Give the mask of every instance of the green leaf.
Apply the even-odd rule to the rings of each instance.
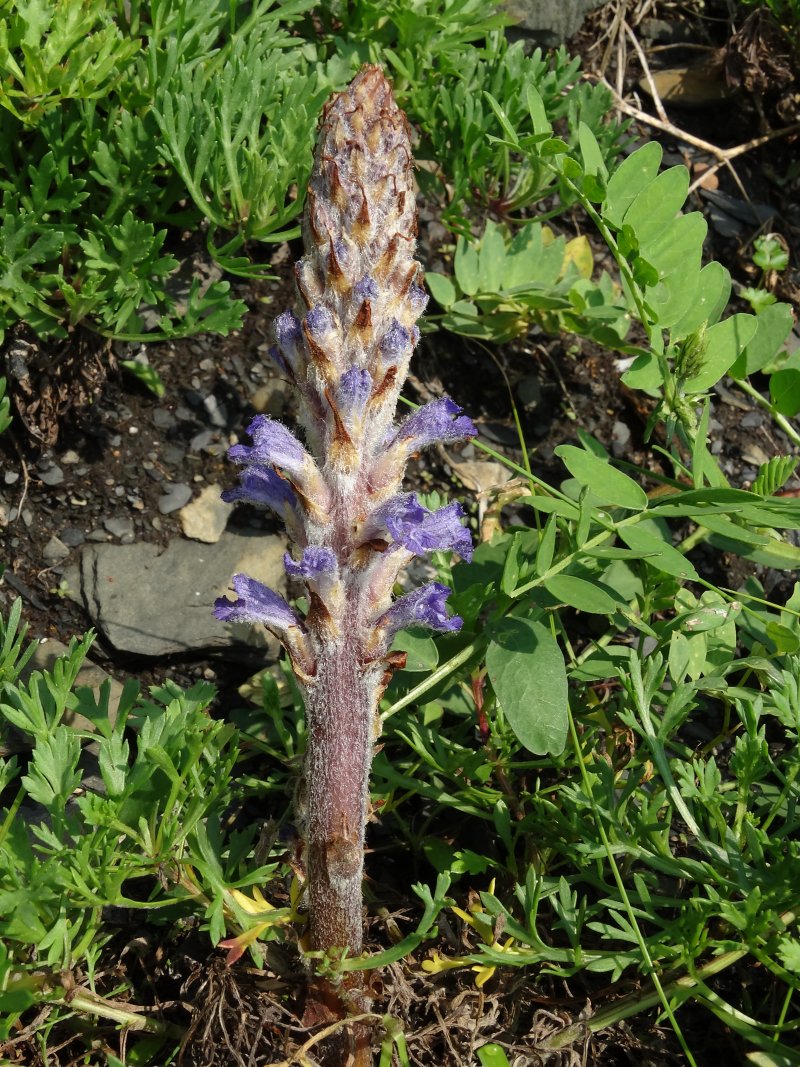
[[[454,258],[454,270],[456,280],[462,292],[468,296],[474,296],[479,290],[480,285],[479,276],[479,254],[477,248],[463,237],[459,237]]]
[[[656,177],[662,156],[662,148],[658,142],[650,141],[629,156],[619,167],[610,178],[603,207],[603,218],[618,229],[622,226],[624,215],[635,199]]]
[[[632,228],[640,248],[652,241],[675,220],[687,197],[689,182],[689,173],[685,166],[678,165],[660,174],[638,194],[624,215],[623,224]]]
[[[402,670],[412,672],[431,672],[439,663],[439,653],[435,642],[428,632],[411,629],[397,632],[392,645],[392,651],[403,651],[407,653],[407,661]]]
[[[713,261],[702,268],[699,275],[693,305],[671,329],[671,341],[675,341],[695,333],[705,323],[710,326],[717,322],[729,299],[731,288],[731,280],[729,272],[720,263]]]
[[[502,1047],[494,1043],[489,1043],[477,1049],[476,1053],[482,1067],[509,1067],[509,1061]]]
[[[793,368],[779,370],[770,377],[769,385],[771,398],[776,410],[781,414],[789,417],[793,417],[800,412],[800,370]]]
[[[450,308],[455,302],[457,298],[457,291],[450,277],[433,272],[428,272],[425,276],[425,282],[430,292],[436,301],[444,308]]]
[[[632,549],[640,553],[644,562],[658,571],[684,579],[697,579],[698,575],[693,565],[682,553],[653,533],[637,525],[620,527],[618,532],[623,541]]]
[[[602,504],[616,505],[634,511],[641,511],[647,507],[647,496],[643,489],[629,477],[596,456],[582,449],[568,445],[562,445],[555,449],[556,454],[560,457],[571,474],[583,485],[588,487],[597,501]]]
[[[542,623],[524,618],[505,617],[493,629],[486,653],[487,672],[508,721],[519,741],[534,754],[559,754],[565,746],[568,729],[567,677],[560,648],[550,632]]]
[[[526,99],[534,132],[537,136],[550,134],[552,130],[552,125],[548,118],[542,97],[535,87],[530,83],[526,87]]]
[[[593,132],[582,120],[578,128],[578,137],[585,175],[607,177],[608,173],[601,149]]]
[[[564,574],[560,574],[548,579],[543,583],[546,589],[558,600],[578,610],[590,613],[608,615],[614,613],[617,605],[613,598],[602,588],[596,584],[575,576]]]
[[[776,356],[794,327],[794,317],[791,305],[784,303],[775,303],[764,308],[756,317],[757,328],[754,336],[747,344],[730,370],[732,377],[743,378],[762,369]]]
[[[546,573],[552,562],[554,553],[557,529],[556,514],[551,514],[545,525],[536,555],[535,566],[536,573],[540,576]]]
[[[755,316],[747,314],[736,314],[708,329],[705,334],[706,345],[702,368],[698,374],[685,382],[685,390],[690,393],[703,392],[720,380],[736,361],[742,351],[755,334],[758,322]]]
[[[158,372],[151,366],[134,359],[119,360],[121,366],[139,381],[158,398],[162,398],[165,394],[166,388]]]
[[[504,280],[504,270],[506,259],[506,244],[502,229],[490,220],[488,220],[480,245],[478,275],[479,273],[479,287],[482,292],[499,292],[503,288]]]

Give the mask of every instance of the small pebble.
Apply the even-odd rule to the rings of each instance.
[[[752,429],[761,426],[763,422],[763,418],[761,412],[753,411],[743,416],[739,423],[740,427],[744,429]]]
[[[134,435],[138,434],[139,430],[138,427],[132,425],[128,427],[128,431],[129,435]]]
[[[42,556],[45,562],[52,566],[63,561],[70,553],[70,548],[57,537],[54,534],[47,543],[42,551]]]
[[[177,422],[176,416],[165,408],[156,408],[151,411],[151,416],[153,423],[158,429],[165,430],[171,429]]]
[[[162,515],[166,515],[178,510],[187,504],[192,496],[192,491],[189,485],[181,483],[173,483],[168,486],[165,495],[159,498],[158,503],[158,510]]]
[[[189,449],[192,452],[199,452],[212,442],[215,433],[211,430],[204,430],[197,434],[190,440]]]
[[[80,462],[80,458],[77,452],[73,450],[67,450],[60,458],[61,462],[66,465],[73,465]]]
[[[115,537],[122,539],[127,535],[133,535],[134,531],[134,525],[132,519],[125,517],[113,517],[103,520],[103,528]]]
[[[221,404],[213,394],[209,394],[203,401],[203,406],[208,415],[212,425],[223,428],[227,425],[227,412],[224,404]]]
[[[85,539],[85,535],[80,529],[73,527],[65,527],[60,534],[60,540],[66,545],[71,548],[77,547],[84,543]]]
[[[90,542],[106,542],[109,540],[109,536],[103,529],[95,529],[86,534],[86,540]]]
[[[184,460],[186,453],[184,449],[174,445],[168,445],[163,449],[162,458],[164,462],[170,465],[180,465]]]
[[[6,471],[4,475],[4,481],[6,485],[13,485],[18,481],[20,476],[18,472],[12,471]]]
[[[60,467],[53,465],[46,470],[39,472],[39,478],[45,485],[54,486],[61,484],[64,480],[64,474]]]

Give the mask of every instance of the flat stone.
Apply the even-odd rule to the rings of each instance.
[[[151,412],[151,418],[154,425],[159,429],[164,430],[168,430],[177,424],[177,419],[175,415],[168,410],[163,408],[154,408]]]
[[[267,645],[265,630],[246,624],[223,624],[213,617],[214,600],[230,591],[231,575],[242,572],[281,592],[285,587],[283,560],[286,545],[283,537],[243,532],[225,533],[216,544],[208,545],[180,538],[173,540],[164,551],[156,544],[141,542],[126,546],[110,544],[84,547],[78,567],[68,570],[64,576],[69,588],[78,590],[77,596],[100,633],[119,651],[151,657],[213,649],[227,649],[248,644]]]
[[[220,496],[222,490],[219,485],[209,485],[201,491],[197,498],[182,509],[179,514],[184,534],[189,538],[211,544],[218,542],[226,526],[229,515],[233,509],[233,505],[222,500]]]
[[[192,492],[191,487],[183,483],[171,483],[166,486],[166,492],[158,499],[158,509],[161,514],[166,515],[178,510],[184,507],[192,497]]]
[[[606,0],[505,0],[501,9],[514,20],[515,35],[529,36],[538,44],[548,48],[556,47],[564,43],[579,30],[588,12],[601,5]]]
[[[4,483],[7,485],[13,485],[18,481],[20,476],[19,472],[15,471],[6,471],[4,474]]]
[[[73,450],[67,450],[64,454],[60,456],[60,459],[63,464],[72,465],[80,463],[80,456]]]

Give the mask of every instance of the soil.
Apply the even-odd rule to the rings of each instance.
[[[61,576],[86,542],[138,540],[165,546],[183,533],[177,511],[163,515],[158,504],[169,485],[232,485],[235,473],[223,454],[259,409],[293,424],[292,404],[267,353],[274,317],[291,302],[291,249],[274,260],[275,281],[235,283],[236,293],[249,307],[242,329],[228,337],[207,336],[146,347],[146,358],[165,384],[159,400],[119,365],[138,353],[132,346],[102,342],[80,331],[59,344],[45,344],[23,330],[11,332],[0,355],[17,409],[13,428],[0,437],[0,504],[5,572],[0,585],[0,612],[21,596],[31,637],[68,640],[93,625],[83,609],[65,594]],[[554,447],[574,441],[579,427],[632,463],[660,470],[658,454],[643,440],[649,404],[621,384],[618,356],[570,338],[539,336],[494,350],[439,332],[423,336],[407,394],[416,402],[446,392],[474,418],[487,444],[520,462],[510,400],[516,402],[536,475],[555,481],[564,476]],[[243,968],[234,982],[219,953],[209,955],[204,937],[188,932],[153,964],[144,951],[130,952],[132,932],[125,928],[105,976],[109,986],[127,976],[137,988],[152,988],[151,1002],[185,1029],[188,1001],[195,1005],[193,1037],[182,1061],[193,1066],[271,1061],[306,1041],[299,1016],[289,1017],[282,994],[299,980],[294,961],[271,958],[275,979],[267,990],[262,977]],[[477,1037],[526,1044],[579,1017],[586,1004],[599,1002],[608,991],[517,974],[501,977],[484,993],[459,976],[412,977],[408,967],[388,970],[375,994],[375,1009],[406,1019],[411,1063],[458,1066],[472,1062]],[[760,461],[794,451],[789,441],[748,398],[722,385],[713,402],[712,445],[733,485],[748,486]],[[782,234],[791,249],[798,248],[796,141],[777,139],[735,161],[736,176],[753,203],[774,208],[768,228]],[[143,661],[120,655],[98,641],[91,656],[120,681],[134,674],[147,686],[169,677],[186,686],[199,677],[212,678],[220,689],[214,711],[221,716],[242,702],[236,692],[253,667],[199,649],[195,656]],[[754,97],[740,63],[738,96],[722,105],[669,112],[679,126],[724,148],[786,123],[786,93]],[[641,1019],[559,1053],[547,1062],[663,1065],[682,1062],[672,1035]],[[711,212],[707,255],[722,261],[742,284],[752,284],[751,241],[766,224],[746,223],[734,232],[719,225],[706,191],[697,190],[690,207]],[[476,511],[474,492],[453,487],[453,463],[480,457],[470,445],[461,454],[433,452],[411,472],[412,482],[451,491]],[[700,1064],[717,1060],[726,1038],[704,1012],[696,1028],[688,1015],[686,1036]],[[586,70],[597,71],[602,56],[602,33],[616,4],[593,14],[572,46],[583,53]],[[709,162],[701,151],[641,124],[630,131],[641,140],[660,136],[668,162],[686,161],[695,176]],[[699,548],[694,562],[723,584],[735,587],[755,568]],[[431,268],[443,253],[433,207],[424,206],[420,234],[422,263]],[[712,49],[724,45],[725,27],[697,17],[694,32]],[[778,298],[791,298],[800,279],[795,253],[789,272],[773,280]],[[718,192],[746,205],[734,176],[723,167],[717,174]],[[275,530],[270,522],[242,507],[230,522]],[[54,534],[71,550],[69,556],[48,565],[46,549]],[[768,589],[787,588],[787,575],[758,571]],[[633,54],[625,70],[626,89],[642,77]],[[19,1048],[20,1063],[39,1063],[34,1043]],[[655,13],[668,24],[677,18],[673,4],[662,4]],[[257,1034],[258,1061],[240,1058]],[[386,935],[376,922],[371,943],[379,947]],[[678,64],[683,53],[673,48],[669,62]]]

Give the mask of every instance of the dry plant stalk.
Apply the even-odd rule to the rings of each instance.
[[[432,442],[461,440],[475,435],[473,423],[448,398],[435,399],[395,426],[396,404],[419,333],[416,323],[427,302],[419,263],[414,259],[417,225],[409,126],[380,67],[365,66],[346,90],[330,99],[323,112],[304,219],[305,256],[296,266],[297,304],[276,320],[274,359],[298,391],[306,448],[276,420],[259,415],[248,428],[253,446],[235,445],[228,455],[243,466],[241,486],[223,495],[270,507],[283,517],[295,550],[285,560],[287,575],[306,584],[308,610],[304,619],[277,594],[244,575],[233,576],[237,601],[219,600],[214,611],[221,620],[261,621],[283,641],[304,695],[308,722],[308,743],[304,771],[305,811],[297,813],[305,839],[310,944],[313,949],[345,948],[353,955],[362,950],[362,874],[369,773],[378,724],[377,705],[393,670],[404,663],[404,654],[390,652],[395,632],[412,624],[455,631],[462,621],[446,612],[447,587],[433,582],[392,602],[392,590],[400,570],[414,554],[451,549],[468,559],[473,548],[457,502],[433,512],[400,488],[408,458]]]

